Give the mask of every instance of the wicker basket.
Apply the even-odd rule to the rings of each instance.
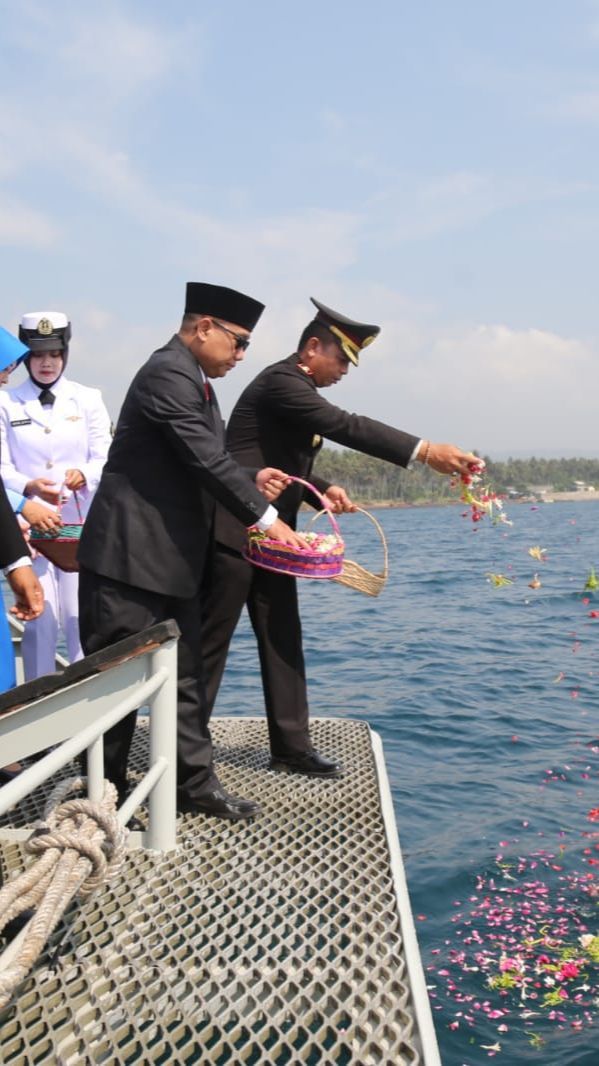
[[[383,550],[383,570],[378,573],[371,572],[360,564],[344,557],[342,572],[333,579],[339,583],[363,593],[374,597],[378,596],[384,587],[388,577],[388,551],[386,539],[382,528],[374,516],[364,509],[358,507],[357,511],[367,517],[374,525],[380,538]],[[325,512],[321,511],[312,519],[312,523]]]
[[[331,579],[338,578],[342,572],[344,556],[344,543],[340,535],[339,527],[332,513],[326,507],[321,513],[326,513],[333,529],[334,543],[321,547],[325,535],[318,536],[312,549],[303,549],[291,546],[270,538],[253,527],[249,532],[247,545],[243,553],[244,558],[258,567],[289,576],[318,579]],[[322,504],[327,503],[315,487],[308,482],[296,477],[290,479],[304,485],[319,499]]]
[[[77,551],[82,528],[82,523],[62,526],[58,534],[54,534],[30,530],[30,543],[32,547],[60,569],[66,572],[77,572],[79,568],[77,557]]]
[[[30,532],[30,543],[32,547],[60,569],[66,572],[79,572],[79,565],[77,559],[77,551],[83,525],[83,516],[77,492],[75,489],[73,495],[79,519],[78,523],[63,525],[57,533],[50,533],[38,531],[32,528]],[[58,511],[60,515],[61,508],[59,505]]]

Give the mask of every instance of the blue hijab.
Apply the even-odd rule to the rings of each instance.
[[[13,363],[20,363],[28,353],[28,348],[16,337],[0,326],[0,371],[4,370]]]

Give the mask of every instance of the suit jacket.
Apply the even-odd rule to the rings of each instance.
[[[155,352],[137,374],[128,390],[102,477],[83,530],[78,559],[89,570],[136,587],[180,598],[194,596],[201,579],[213,526],[215,499],[232,512],[241,524],[248,527],[264,514],[267,505],[248,473],[241,469],[224,448],[224,428],[215,398],[207,401],[199,365],[177,334],[162,348]]]
[[[99,390],[78,384],[63,376],[51,387],[56,399],[53,406],[42,407],[39,402],[40,389],[28,378],[18,386],[0,393],[0,434],[2,459],[0,470],[7,488],[22,494],[28,481],[42,476],[61,486],[68,468],[80,469],[86,479],[86,485],[78,491],[78,508],[71,494],[61,511],[65,523],[77,522],[79,510],[85,515],[99,481],[110,444],[110,419]]]
[[[2,480],[0,478],[0,569],[5,567],[21,558],[30,554],[6,494]],[[0,609],[4,610],[1,604]]]
[[[295,354],[263,370],[242,393],[232,413],[227,429],[227,448],[242,465],[260,468],[266,466],[279,467],[288,474],[310,480],[322,492],[329,484],[311,476],[312,466],[325,438],[367,454],[406,467],[419,438],[367,417],[350,413],[330,403],[320,392],[312,379],[298,366],[298,355]],[[218,508],[215,531],[216,540],[239,551],[245,541],[245,531],[234,519]],[[293,485],[284,491],[276,502],[280,517],[294,527],[299,506],[304,498],[315,504],[315,498],[298,485]]]

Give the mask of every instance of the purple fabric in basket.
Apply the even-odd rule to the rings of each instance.
[[[340,542],[340,550],[328,553],[310,552],[293,552],[279,550],[271,544],[250,542],[243,556],[249,561],[255,565],[272,571],[299,577],[326,579],[338,576],[342,571],[344,555],[342,542]]]

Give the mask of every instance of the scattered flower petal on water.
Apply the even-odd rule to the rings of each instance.
[[[491,584],[495,587],[502,587],[513,583],[513,579],[509,578],[505,575],[496,573],[488,572],[486,576]]]
[[[563,840],[568,834],[561,830],[557,849],[540,848],[530,853],[510,855],[510,842],[502,839],[494,870],[476,877],[476,891],[455,917],[456,947],[447,941],[445,960],[435,974],[445,988],[445,995],[461,1007],[448,1024],[449,1029],[478,1027],[483,1016],[489,1022],[498,1022],[497,1033],[516,1031],[536,1017],[545,1024],[578,1030],[592,1024],[599,1005],[599,937],[597,933],[599,881],[589,869],[572,869],[557,858],[571,854]],[[525,1033],[533,1048],[545,1045],[545,1035]],[[590,821],[599,821],[599,807],[589,812]],[[495,1054],[496,1044],[480,1045]],[[585,836],[595,842],[599,834],[586,832]]]
[[[544,563],[546,560],[547,549],[541,547],[537,545],[532,547],[528,549],[528,554],[533,558]]]

